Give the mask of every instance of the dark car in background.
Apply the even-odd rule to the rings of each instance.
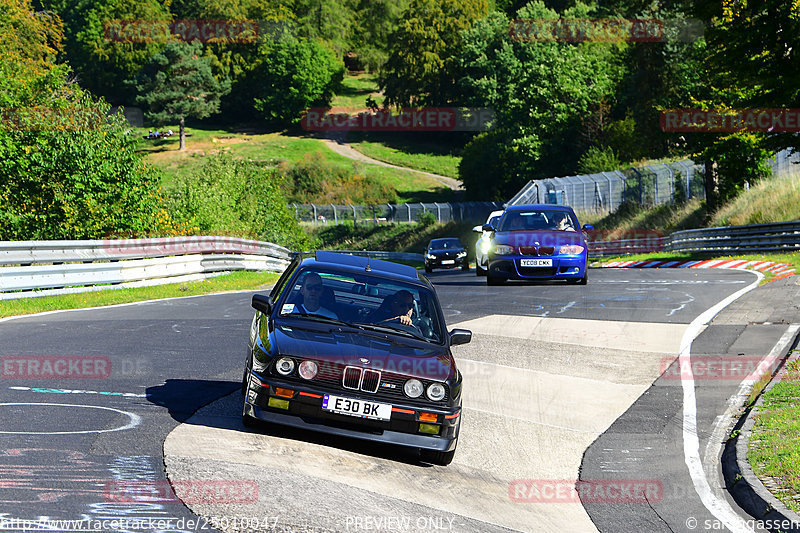
[[[460,267],[464,270],[469,270],[469,263],[467,250],[458,238],[439,238],[430,241],[425,255],[425,270],[428,274],[435,268],[456,268]]]
[[[269,295],[255,294],[251,303],[255,309],[242,385],[244,398],[242,420],[250,428],[258,420],[360,439],[383,442],[419,449],[422,461],[443,465],[450,464],[456,449],[461,419],[462,377],[449,347],[471,341],[471,331],[455,329],[448,332],[437,296],[430,282],[413,267],[338,253],[320,251],[296,256]]]
[[[574,211],[568,206],[544,204],[510,206],[506,209],[497,227],[484,226],[485,230],[493,232],[488,261],[487,285],[497,285],[509,280],[561,280],[584,285],[588,282],[587,261],[587,243],[582,232],[593,229],[591,225],[580,226]]]

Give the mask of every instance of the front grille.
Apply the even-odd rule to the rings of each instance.
[[[555,251],[554,247],[547,246],[543,246],[539,248],[539,255],[542,256],[548,256],[553,255]]]
[[[537,256],[538,252],[537,247],[533,246],[519,246],[518,248],[521,255],[533,256]]]
[[[380,382],[381,373],[373,370],[365,369],[361,386],[361,390],[368,392],[373,393],[377,392],[378,386]]]
[[[359,367],[348,366],[344,369],[342,384],[344,388],[372,393],[376,393],[380,382],[381,372],[369,369],[363,369]]]
[[[357,367],[346,367],[343,374],[343,387],[349,389],[354,390],[358,390],[361,379],[362,373],[362,369]]]

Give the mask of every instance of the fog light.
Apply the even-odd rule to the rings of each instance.
[[[289,409],[289,401],[276,398],[270,397],[268,401],[268,406],[273,408],[277,408],[287,410]]]
[[[420,423],[418,432],[429,434],[438,435],[440,426],[434,424]]]

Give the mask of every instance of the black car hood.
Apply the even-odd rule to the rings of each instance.
[[[463,248],[448,248],[446,249],[440,249],[430,250],[426,252],[434,255],[455,255],[461,252],[463,252],[466,250]]]
[[[334,326],[330,332],[326,329],[309,329],[280,324],[276,326],[273,333],[278,354],[302,359],[306,358],[333,364],[357,366],[396,373],[413,377],[443,381],[455,373],[455,362],[446,347],[433,345],[423,348],[424,343],[415,341],[405,342],[402,337],[373,332],[352,331]]]

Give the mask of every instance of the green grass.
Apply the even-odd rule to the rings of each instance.
[[[795,512],[800,512],[800,428],[800,365],[796,359],[787,363],[786,373],[774,387],[763,396],[764,400],[755,418],[752,434],[749,441],[748,459],[754,471],[759,478],[772,481],[778,487],[770,486],[771,492]]]
[[[384,135],[379,138],[375,135],[368,137],[363,135],[349,142],[353,148],[366,155],[375,159],[392,164],[454,178],[458,178],[458,167],[461,160],[457,148],[431,142],[423,142],[416,140],[395,138],[391,139]]]
[[[295,136],[284,133],[243,133],[198,127],[188,129],[194,136],[187,138],[187,150],[178,152],[179,141],[177,135],[167,139],[153,140],[140,139],[139,151],[145,153],[147,161],[162,170],[165,176],[161,186],[168,190],[180,178],[186,178],[197,174],[207,155],[218,152],[228,152],[233,156],[278,166],[281,162],[298,162],[309,154],[320,153],[329,164],[372,178],[381,183],[389,184],[396,191],[397,197],[386,200],[401,202],[447,202],[453,200],[453,192],[434,179],[413,172],[357,162],[334,152],[318,139]],[[148,128],[137,128],[136,133],[141,137],[147,134]],[[171,127],[176,132],[176,126]]]
[[[770,178],[756,185],[745,192],[716,212],[712,218],[711,225],[719,226],[752,224],[800,220],[800,171],[790,177],[782,178]]]
[[[136,288],[114,289],[75,294],[37,297],[21,299],[0,301],[0,317],[28,314],[56,310],[86,308],[157,299],[188,296],[242,290],[254,290],[268,287],[276,282],[280,274],[271,272],[243,272],[225,274],[201,281]]]
[[[604,215],[600,215],[593,213],[577,213],[581,224],[593,224],[595,229],[608,232],[605,240],[624,238],[625,231],[636,231],[645,229],[661,231],[666,234],[676,231],[704,227],[707,216],[704,204],[698,199],[694,199],[684,204],[680,205],[663,204],[649,209],[645,209],[631,204],[623,204],[617,211]]]
[[[346,75],[343,81],[343,86],[339,93],[334,96],[331,103],[332,108],[345,108],[354,110],[366,108],[366,98],[371,95],[379,104],[383,99],[378,87],[377,78],[376,74],[360,74],[358,75]]]
[[[770,261],[789,264],[800,272],[800,252],[784,254],[752,254],[722,255],[710,253],[680,252],[655,252],[646,254],[634,254],[614,257],[590,258],[590,264],[597,266],[615,261],[643,261],[647,260],[658,261],[678,261],[727,260]],[[767,282],[774,278],[776,275],[769,272],[762,272],[765,276],[764,282]]]

